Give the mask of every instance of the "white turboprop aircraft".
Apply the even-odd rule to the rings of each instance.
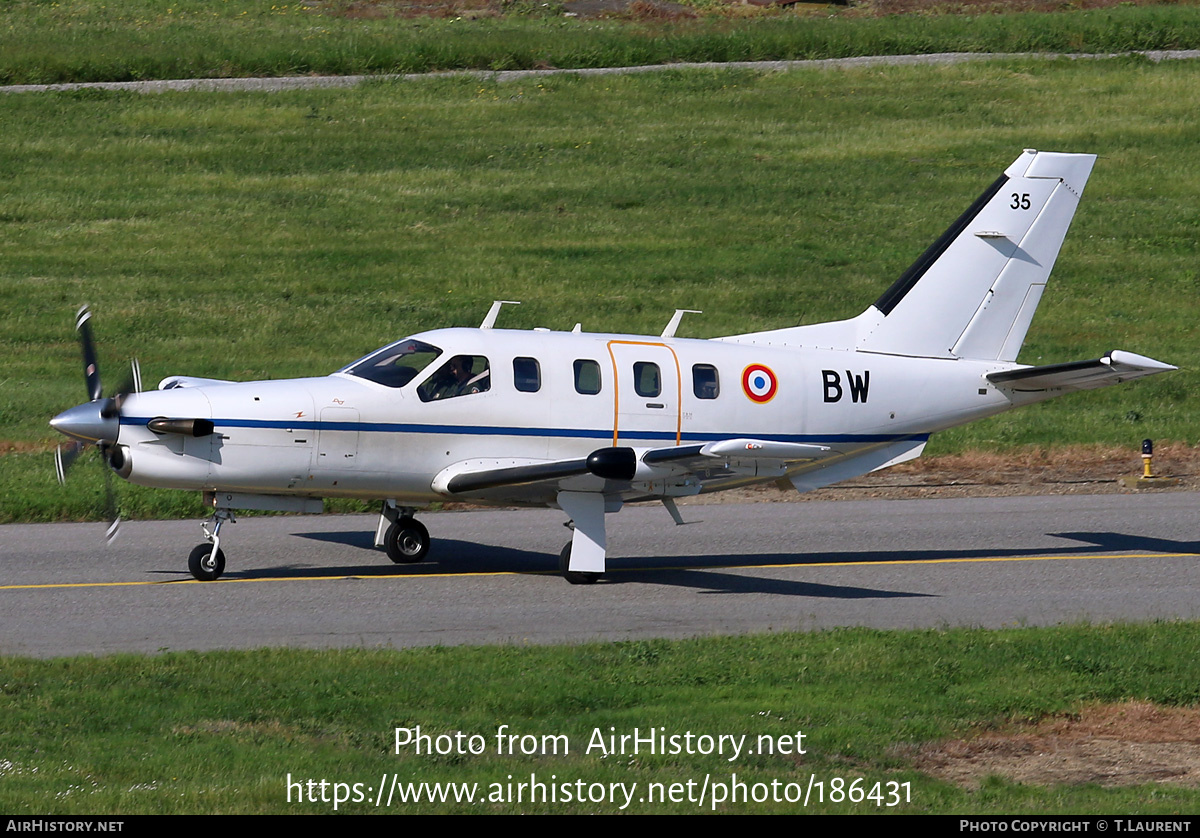
[[[918,457],[932,433],[1032,402],[1176,369],[1143,356],[1115,350],[1095,360],[1031,367],[1015,361],[1095,160],[1095,156],[1025,151],[875,303],[854,319],[704,340],[675,338],[683,310],[656,336],[493,329],[502,301],[496,302],[478,329],[452,328],[421,333],[384,347],[326,377],[240,383],[173,375],[149,393],[129,384],[103,399],[85,307],[78,316],[90,401],[55,416],[50,425],[76,441],[57,456],[59,475],[86,444],[99,446],[113,472],[137,484],[202,491],[214,514],[188,564],[197,580],[215,580],[226,567],[219,530],[236,509],[320,512],[324,496],[384,500],[376,541],[394,562],[420,562],[429,550],[428,530],[413,517],[416,508],[440,501],[559,507],[573,520],[574,534],[560,556],[560,569],[570,583],[593,582],[605,569],[605,516],[628,502],[658,500],[682,523],[673,499],[771,480],[808,491]]]

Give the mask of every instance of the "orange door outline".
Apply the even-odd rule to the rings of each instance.
[[[618,363],[613,349],[614,345],[645,346],[666,349],[673,358],[676,376],[675,444],[679,446],[681,438],[682,410],[682,375],[678,357],[673,348],[663,342],[626,340],[611,340],[606,343],[613,369],[614,387],[613,445],[618,446],[619,430],[620,392]]]

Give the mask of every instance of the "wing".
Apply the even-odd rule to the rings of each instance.
[[[469,495],[475,496],[501,489],[526,489],[536,494],[539,488],[554,489],[563,481],[589,474],[586,458],[550,461],[528,460],[479,460],[463,461],[444,470],[433,481],[433,489],[441,494],[457,496]],[[506,497],[513,493],[503,492]]]
[[[1178,368],[1137,354],[1114,349],[1099,359],[1023,368],[987,374],[987,379],[1001,389],[1014,392],[1037,393],[1064,390],[1069,391],[1095,389],[1163,372]]]
[[[444,496],[488,503],[556,505],[558,492],[596,492],[631,500],[708,491],[788,476],[794,468],[839,454],[830,446],[744,438],[736,438],[696,444],[650,449],[623,447],[602,447],[586,457],[546,461],[523,459],[462,461],[442,471],[433,482],[433,489]]]

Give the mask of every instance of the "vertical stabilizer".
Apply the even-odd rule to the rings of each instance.
[[[930,248],[856,321],[858,350],[905,355],[1015,361],[1093,166],[1096,155],[1025,151]]]

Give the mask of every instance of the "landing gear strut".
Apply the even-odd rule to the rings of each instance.
[[[225,568],[225,556],[220,547],[220,530],[225,521],[236,522],[229,509],[217,508],[211,518],[213,525],[211,532],[206,522],[201,524],[207,543],[200,544],[191,551],[188,562],[189,569],[195,579],[202,581],[214,581],[221,576]]]
[[[560,491],[557,496],[558,505],[571,519],[568,525],[573,531],[573,539],[563,548],[559,558],[559,570],[568,583],[576,585],[595,583],[605,571],[606,538],[604,517],[608,503],[603,494]],[[619,509],[619,498],[614,503],[612,511]]]

